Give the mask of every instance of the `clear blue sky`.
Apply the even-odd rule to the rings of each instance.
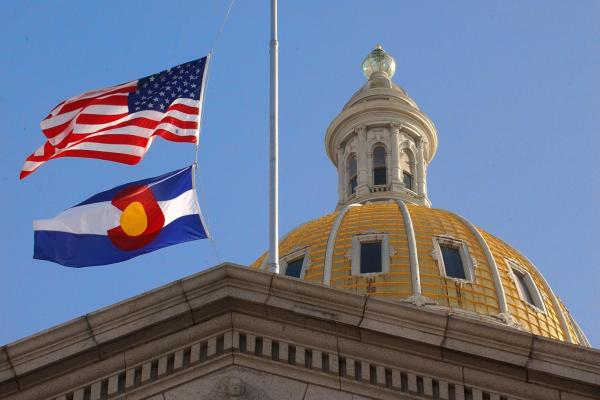
[[[429,169],[428,185],[433,206],[453,210],[520,249],[535,263],[577,319],[595,346],[600,348],[600,200],[600,139],[600,1],[377,1],[280,1],[280,113],[281,234],[305,221],[333,211],[336,201],[336,174],[323,149],[324,131],[349,97],[365,82],[359,67],[363,57],[379,42],[397,59],[396,83],[403,86],[437,125],[440,148]],[[192,163],[194,146],[157,140],[141,163],[134,167],[95,160],[53,159],[21,183],[17,178],[24,159],[44,141],[38,123],[59,101],[88,90],[135,79],[205,55],[211,49],[229,2],[215,1],[132,1],[80,2],[4,1],[0,18],[0,172],[3,218],[0,248],[0,344],[12,341],[227,260],[248,265],[267,248],[268,132],[268,1],[238,0],[218,44],[209,82],[200,155],[200,203],[212,227],[218,257],[208,241],[193,242],[169,248],[119,264],[78,270],[32,259],[33,238],[32,221],[53,216],[93,194],[125,182],[157,175]]]

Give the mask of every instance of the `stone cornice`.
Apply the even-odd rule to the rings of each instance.
[[[11,395],[17,398],[36,398],[37,390],[49,397],[67,389],[129,367],[177,346],[191,343],[193,332],[215,335],[224,330],[250,329],[239,321],[262,320],[263,324],[255,325],[253,334],[281,337],[307,346],[328,347],[332,337],[348,357],[362,358],[378,365],[389,365],[386,352],[401,351],[408,357],[421,358],[424,369],[431,362],[442,362],[462,367],[464,376],[467,372],[482,379],[496,376],[491,385],[502,377],[539,385],[543,388],[565,388],[581,393],[600,393],[600,351],[548,339],[474,318],[361,295],[229,264],[223,264],[92,313],[2,347],[0,351],[0,398]],[[308,329],[315,334],[313,339],[304,335],[293,336],[293,329]],[[297,326],[297,328],[273,332],[274,326]],[[59,383],[39,385],[69,375]],[[153,342],[163,343],[161,348]],[[372,347],[382,349],[366,351]]]

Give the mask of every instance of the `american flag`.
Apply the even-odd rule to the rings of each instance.
[[[101,159],[133,165],[138,163],[147,151],[155,135],[170,141],[179,142],[197,143],[201,102],[206,71],[207,56],[138,80],[98,90],[90,91],[64,101],[54,108],[41,123],[41,128],[47,139],[46,143],[27,158],[20,174],[21,179],[29,175],[47,161],[58,157],[80,157]]]

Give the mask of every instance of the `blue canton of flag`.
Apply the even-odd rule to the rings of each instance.
[[[137,90],[129,95],[128,101],[129,111],[134,112],[148,110],[164,111],[172,103],[177,99],[182,98],[187,98],[200,100],[201,79],[207,58],[202,58],[174,67],[153,75],[143,78],[138,81]]]

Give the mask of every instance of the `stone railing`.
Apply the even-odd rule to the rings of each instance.
[[[369,186],[371,187],[369,188],[371,193],[383,192],[387,192],[390,191],[390,186],[386,185],[377,185],[373,186]]]

